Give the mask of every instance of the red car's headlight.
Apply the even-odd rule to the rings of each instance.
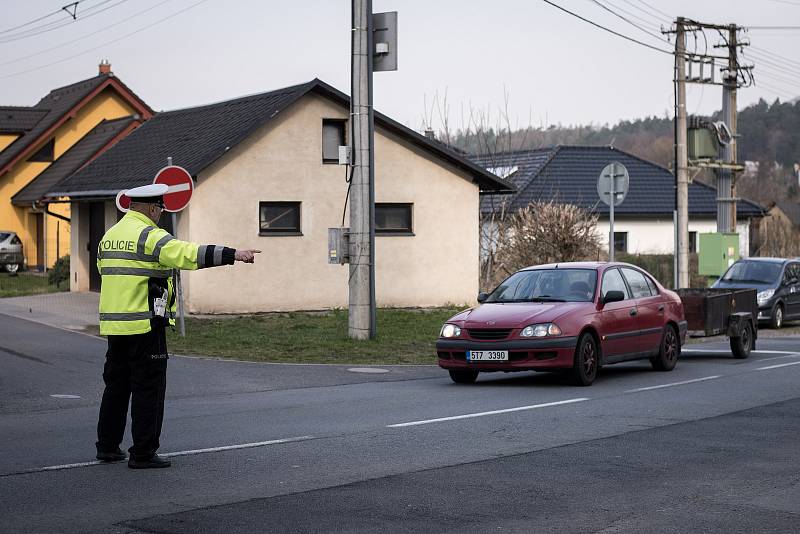
[[[555,323],[544,323],[542,324],[538,324],[530,325],[522,329],[519,335],[522,337],[539,337],[556,336],[561,335],[562,331]]]

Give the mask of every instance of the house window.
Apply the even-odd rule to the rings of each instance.
[[[689,253],[694,253],[698,252],[697,247],[697,232],[695,231],[690,231],[689,234],[689,239],[688,248]]]
[[[346,124],[346,120],[334,119],[323,119],[322,124],[322,157],[323,163],[329,163],[338,164],[339,158],[338,147],[346,144],[345,130]]]
[[[300,223],[300,202],[260,202],[259,207],[259,235],[302,235]]]
[[[627,253],[628,249],[628,232],[614,232],[614,248],[615,252]]]
[[[413,204],[409,203],[376,203],[375,208],[375,234],[405,235],[413,235],[412,222],[412,210]]]
[[[54,147],[55,141],[53,137],[26,161],[31,162],[50,162],[54,161]]]

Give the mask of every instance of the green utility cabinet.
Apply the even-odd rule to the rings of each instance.
[[[699,235],[699,253],[698,274],[717,278],[721,277],[727,269],[731,265],[740,258],[739,251],[739,235],[736,233],[705,233]]]
[[[718,158],[719,147],[715,133],[710,128],[689,128],[687,132],[687,146],[688,158],[691,160],[716,159]]]

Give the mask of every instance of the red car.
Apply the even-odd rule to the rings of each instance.
[[[439,366],[447,370],[455,383],[473,383],[480,372],[568,370],[577,385],[588,386],[595,380],[599,368],[603,365],[638,359],[649,359],[656,370],[669,371],[674,368],[686,337],[687,326],[681,301],[675,293],[663,287],[643,269],[624,263],[560,263],[527,268],[514,273],[489,294],[481,293],[478,297],[479,306],[457,314],[443,325],[436,345]]]

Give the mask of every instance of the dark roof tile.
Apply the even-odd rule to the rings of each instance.
[[[543,149],[512,152],[475,158],[477,162],[488,167],[516,166],[520,169],[509,178],[518,186],[517,193],[505,197],[506,209],[517,210],[535,201],[553,201],[575,204],[607,216],[609,210],[607,205],[599,200],[597,192],[597,180],[604,167],[614,161],[622,163],[628,170],[630,177],[630,188],[625,200],[621,205],[615,207],[615,214],[634,216],[671,216],[674,208],[674,177],[670,171],[658,165],[612,147],[604,146],[570,146],[560,145]],[[694,181],[689,187],[689,213],[694,216],[716,217],[716,189]],[[742,200],[737,203],[738,216],[743,217],[760,216],[764,212],[763,208],[748,200]],[[482,210],[489,211],[503,204],[503,199],[485,197],[482,203]]]
[[[77,142],[66,152],[12,197],[12,203],[16,205],[28,205],[43,198],[51,187],[63,179],[71,175],[78,170],[133,123],[139,120],[135,117],[125,117],[113,120],[104,120]]]
[[[47,114],[49,110],[30,107],[0,106],[0,133],[24,133],[30,130]]]

